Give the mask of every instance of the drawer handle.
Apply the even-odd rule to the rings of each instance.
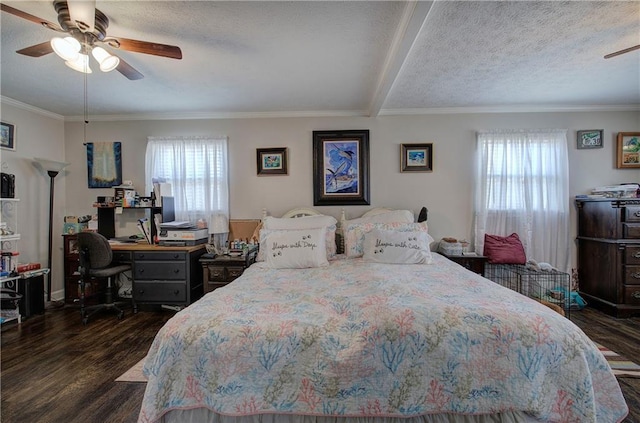
[[[640,272],[634,272],[636,273],[632,273],[631,276],[632,277],[636,279],[640,279]]]
[[[637,210],[634,214],[635,217],[640,217],[640,209],[638,212]]]
[[[174,269],[174,274],[176,274],[180,273],[180,269]]]
[[[640,299],[640,291],[637,291],[633,292],[632,296],[637,299]]]
[[[639,251],[635,253],[633,257],[636,258],[640,258],[640,251]]]
[[[145,290],[144,292],[144,289],[140,289],[138,292],[140,293],[138,294],[144,294]]]
[[[179,259],[180,258],[180,254],[175,254],[174,257],[174,259]]]
[[[174,295],[177,295],[175,296],[179,295],[180,291],[179,290],[175,290],[174,293]]]
[[[144,259],[145,258],[145,254],[141,254],[140,253],[139,258]]]

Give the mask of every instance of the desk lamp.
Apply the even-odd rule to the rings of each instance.
[[[48,263],[49,273],[47,281],[47,302],[51,303],[51,290],[52,284],[51,280],[52,276],[51,268],[52,264],[52,251],[53,229],[53,219],[54,197],[54,179],[69,163],[55,161],[43,158],[34,158],[34,163],[37,168],[47,173],[50,179],[49,208],[48,246]]]
[[[229,230],[229,223],[228,219],[226,215],[222,213],[217,213],[212,215],[211,215],[208,228],[210,234],[212,238],[214,249],[217,254],[223,254],[223,247],[226,243]]]

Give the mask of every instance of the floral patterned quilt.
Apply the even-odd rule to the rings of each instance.
[[[208,294],[172,317],[158,333],[150,349],[143,369],[148,382],[138,421],[155,422],[171,409],[207,408],[223,415],[282,414],[350,416],[404,417],[438,413],[489,414],[507,410],[525,411],[540,420],[555,422],[620,422],[628,410],[617,381],[603,356],[585,334],[571,322],[543,305],[502,287],[436,254],[431,265],[388,265],[341,257],[328,266],[308,269],[270,269],[258,262],[232,283]]]

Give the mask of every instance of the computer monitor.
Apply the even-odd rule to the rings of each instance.
[[[175,216],[174,197],[170,196],[161,196],[162,212],[161,214],[163,223],[175,221]]]

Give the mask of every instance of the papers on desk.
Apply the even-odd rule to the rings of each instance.
[[[164,222],[160,224],[160,228],[163,229],[189,229],[194,228],[197,226],[193,223],[188,221],[174,221],[170,222]]]

